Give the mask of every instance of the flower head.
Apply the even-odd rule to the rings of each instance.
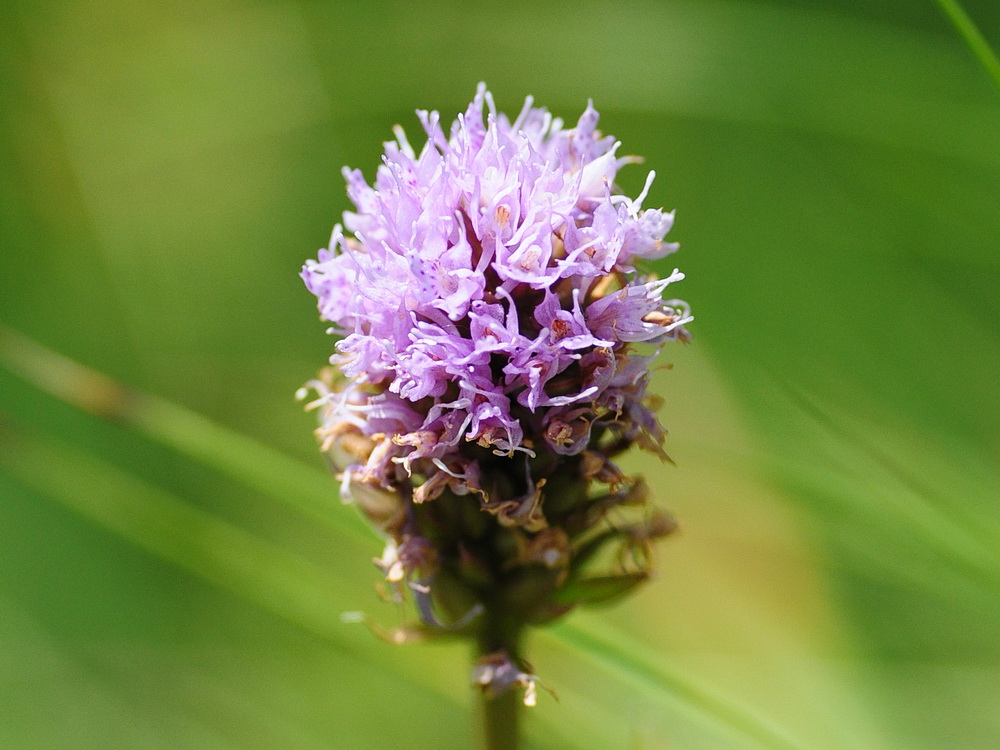
[[[354,207],[334,229],[329,246],[304,266],[302,277],[339,339],[331,362],[343,377],[320,384],[321,437],[342,475],[342,487],[390,537],[390,555],[382,564],[391,579],[416,581],[419,588],[442,577],[459,582],[468,604],[495,605],[497,586],[507,591],[513,570],[526,569],[544,591],[524,605],[524,622],[555,617],[575,602],[551,594],[578,575],[579,549],[612,507],[637,502],[639,485],[625,478],[610,459],[633,443],[662,452],[663,431],[649,407],[646,391],[649,362],[664,342],[687,339],[688,307],[678,300],[663,300],[666,288],[684,277],[677,269],[663,280],[638,272],[637,264],[674,253],[678,245],[664,241],[674,213],[641,207],[654,173],[637,199],[626,198],[614,187],[618,169],[636,159],[618,156],[619,142],[597,131],[598,114],[590,104],[572,128],[528,100],[513,121],[498,111],[482,83],[467,110],[445,131],[436,112],[417,112],[428,140],[417,152],[397,127],[371,187],[358,170],[343,170]],[[627,546],[631,539],[623,526],[613,536]],[[662,518],[639,523],[662,529]],[[436,607],[461,611],[443,600]]]

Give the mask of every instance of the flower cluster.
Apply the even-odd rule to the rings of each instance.
[[[597,130],[598,114],[590,104],[572,128],[528,100],[513,122],[498,111],[482,83],[469,107],[445,133],[437,112],[417,112],[428,139],[418,153],[398,126],[371,187],[358,170],[343,170],[355,211],[348,212],[317,259],[306,263],[302,277],[339,340],[331,362],[341,375],[314,382],[322,415],[319,433],[342,478],[342,495],[359,499],[367,515],[391,538],[381,564],[390,580],[426,580],[446,569],[464,581],[471,602],[490,598],[486,590],[518,564],[558,570],[553,586],[565,582],[578,549],[572,545],[614,505],[644,502],[644,486],[625,478],[610,459],[633,443],[662,453],[663,432],[645,395],[650,363],[664,341],[687,339],[688,306],[663,296],[668,286],[684,277],[677,269],[663,280],[638,272],[638,262],[663,258],[678,248],[663,239],[673,223],[673,212],[641,208],[654,174],[636,200],[620,194],[613,185],[618,169],[636,159],[616,155],[620,144]],[[515,534],[508,544],[482,526],[489,513],[494,526]],[[594,481],[609,486],[606,494],[595,498],[589,487]],[[663,518],[641,528],[665,531]],[[482,575],[468,573],[478,558]]]

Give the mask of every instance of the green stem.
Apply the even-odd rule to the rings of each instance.
[[[492,698],[484,691],[481,701],[481,717],[482,733],[481,750],[518,750],[520,745],[519,718],[522,704],[520,690],[512,689]]]
[[[480,750],[518,750],[521,746],[519,726],[523,692],[519,685],[506,683],[501,679],[488,686],[484,686],[480,700],[479,712],[481,729]],[[480,663],[504,664],[513,669],[518,669],[520,650],[524,634],[523,623],[510,617],[511,608],[504,598],[489,603],[481,621],[476,654]],[[499,694],[493,692],[498,688],[504,691]]]

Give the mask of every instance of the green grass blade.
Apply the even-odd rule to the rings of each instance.
[[[728,734],[731,741],[750,740],[757,746],[771,750],[806,750],[804,746],[767,718],[735,700],[670,669],[659,655],[634,638],[611,625],[585,613],[576,613],[569,622],[560,623],[551,629],[551,634],[562,643],[618,676],[627,676],[632,683],[667,700],[683,703],[686,709],[715,725],[714,730]]]
[[[375,534],[355,513],[332,513],[336,490],[335,483],[330,474],[297,460],[166,399],[125,386],[103,374],[66,357],[0,324],[0,363],[38,388],[86,412],[124,425],[148,438],[284,503],[331,527],[348,538],[370,542]]]
[[[10,429],[2,441],[0,467],[20,484],[59,503],[143,549],[295,623],[325,639],[347,646],[368,634],[344,626],[335,602],[348,600],[344,582],[334,574],[199,509],[177,497],[124,472],[120,468],[56,440]]]
[[[937,0],[938,5],[949,19],[965,43],[997,86],[1000,87],[1000,60],[978,28],[957,0]]]
[[[874,520],[884,529],[901,528],[925,549],[928,556],[941,560],[994,595],[1000,594],[1000,537],[980,520],[972,521],[961,516],[958,507],[953,507],[926,484],[915,465],[904,465],[889,453],[889,446],[878,443],[857,417],[853,420],[805,393],[790,387],[785,390],[791,403],[801,411],[800,419],[810,426],[811,445],[825,447],[835,463],[821,467],[796,460],[770,461],[770,471],[777,481],[790,487],[801,497],[824,497],[831,508],[842,508],[846,513]],[[984,486],[977,491],[984,495],[994,490]]]

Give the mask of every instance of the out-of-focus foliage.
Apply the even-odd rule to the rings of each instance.
[[[676,208],[685,295],[697,316],[692,347],[668,353],[675,367],[657,375],[674,467],[631,457],[684,527],[661,548],[659,578],[631,601],[612,609],[579,613],[531,643],[535,669],[562,700],[543,699],[527,720],[531,748],[995,748],[1000,742],[1000,296],[1000,93],[933,2],[699,2],[455,4],[92,0],[13,0],[0,24],[0,322],[16,332],[156,397],[128,397],[0,328],[0,746],[23,748],[425,748],[469,745],[467,653],[451,644],[391,648],[339,614],[359,609],[390,629],[400,615],[373,594],[379,544],[338,501],[292,393],[326,357],[330,343],[296,274],[347,205],[339,169],[345,163],[371,174],[394,122],[417,136],[416,107],[454,114],[485,79],[506,111],[528,94],[570,119],[593,97],[607,127],[659,174],[647,204]],[[983,0],[964,5],[994,49],[1000,42],[1000,7]],[[635,194],[646,172],[630,166],[621,181]]]

